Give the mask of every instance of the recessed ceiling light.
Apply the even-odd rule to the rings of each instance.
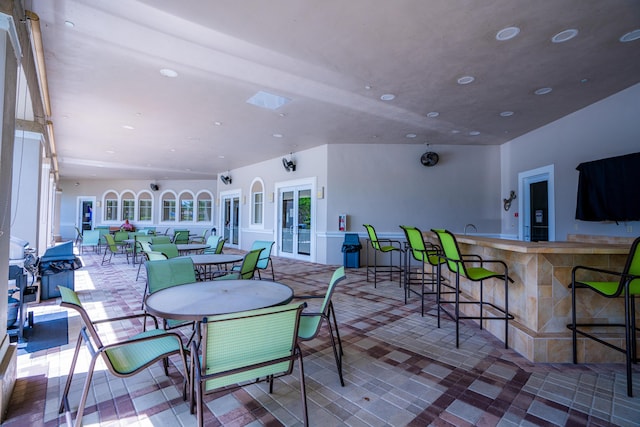
[[[222,124],[221,122],[217,121],[215,121],[214,124],[216,126],[221,126]]]
[[[68,28],[72,28],[76,25],[71,21],[68,21],[68,20],[64,22],[65,26],[70,27]]]
[[[370,85],[366,85],[365,88],[367,90],[371,90],[372,88],[372,86]]]
[[[185,171],[190,172],[193,170],[190,168],[186,168]]]
[[[551,39],[553,43],[560,43],[565,42],[573,38],[578,35],[578,30],[576,29],[567,29],[555,35]]]
[[[113,150],[106,150],[105,152],[108,154],[115,154],[115,151]]]
[[[223,155],[219,155],[218,157],[219,159],[223,159],[226,157]]]
[[[409,133],[404,136],[407,138],[416,138],[417,136],[417,134],[413,133]]]
[[[550,93],[552,90],[552,88],[548,87],[542,87],[544,88],[540,88],[534,91],[534,94],[539,95],[544,95]]]
[[[619,38],[620,42],[629,42],[634,41],[640,39],[640,29],[636,29],[623,35],[623,36]]]
[[[509,40],[515,37],[519,34],[520,30],[518,27],[506,27],[508,28],[501,29],[496,35],[496,39],[499,41],[504,41]]]
[[[440,113],[438,112],[433,111],[428,113],[427,112],[427,117],[433,118],[438,117]]]
[[[458,130],[451,130],[451,133],[456,134],[461,132]]]
[[[282,138],[283,136],[284,135],[279,133],[275,133],[271,135],[275,138]]]
[[[383,94],[380,98],[381,100],[386,101],[390,101],[396,98],[394,94]]]
[[[475,136],[480,135],[480,132],[478,131],[470,131],[469,134],[471,136]]]
[[[129,130],[133,130],[134,128],[133,126],[129,125],[123,125],[122,127],[125,129]]]
[[[171,148],[170,151],[170,152],[174,152],[177,150],[175,148]]]
[[[580,83],[585,83],[589,82],[589,79],[588,78],[584,78],[580,80]]]
[[[457,79],[457,83],[461,85],[464,85],[472,83],[475,79],[473,76],[464,76]]]
[[[505,117],[509,117],[513,115],[515,113],[512,111],[504,111],[500,113],[500,116]]]
[[[160,70],[160,74],[166,77],[173,78],[177,77],[178,75],[179,74],[175,71],[171,69],[166,68]]]

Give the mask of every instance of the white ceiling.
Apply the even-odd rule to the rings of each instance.
[[[324,144],[358,143],[423,144],[501,144],[640,82],[640,40],[622,43],[619,37],[640,28],[640,1],[564,0],[560,1],[502,0],[362,0],[311,2],[295,0],[138,0],[30,0],[23,7],[38,14],[42,30],[56,144],[61,178],[195,179],[210,178],[221,172]],[[247,104],[246,100],[261,90],[286,97],[291,102],[273,111]],[[519,27],[520,33],[512,40],[498,41],[495,34],[505,27]],[[567,29],[578,29],[577,37],[562,43],[553,43],[550,38]],[[461,76],[474,76],[474,82],[466,85],[456,83]],[[534,91],[545,86],[554,89],[546,95],[534,95]],[[178,72],[176,79],[163,76],[161,68]],[[381,101],[382,94],[395,94],[393,101]],[[513,116],[501,117],[504,111],[513,111]]]

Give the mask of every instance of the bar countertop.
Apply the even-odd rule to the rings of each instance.
[[[544,253],[567,254],[628,254],[630,248],[630,244],[620,244],[568,241],[535,242],[521,241],[471,235],[456,234],[455,236],[458,242],[462,243],[487,247],[522,253]]]

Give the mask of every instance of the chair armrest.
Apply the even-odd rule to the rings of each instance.
[[[118,347],[127,346],[131,344],[140,342],[151,341],[171,336],[175,337],[178,342],[179,347],[183,347],[182,341],[179,335],[175,333],[171,332],[166,332],[159,335],[153,335],[144,337],[129,339],[122,341],[110,344],[105,345],[99,349],[99,352],[104,352],[110,349],[116,348]]]
[[[326,296],[324,295],[310,295],[296,296],[294,295],[293,299],[318,299],[323,298]]]
[[[148,318],[153,320],[156,328],[158,328],[158,323],[157,319],[153,316],[147,313],[141,313],[135,314],[125,316],[121,316],[112,318],[96,320],[97,321],[92,321],[92,324],[96,325],[100,324],[113,322],[138,318],[144,317],[145,319],[144,323],[146,326],[146,319]]]

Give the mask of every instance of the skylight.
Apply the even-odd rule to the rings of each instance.
[[[263,91],[259,91],[245,102],[259,107],[264,108],[271,110],[275,110],[281,107],[291,101],[291,99],[281,96],[273,94]]]

